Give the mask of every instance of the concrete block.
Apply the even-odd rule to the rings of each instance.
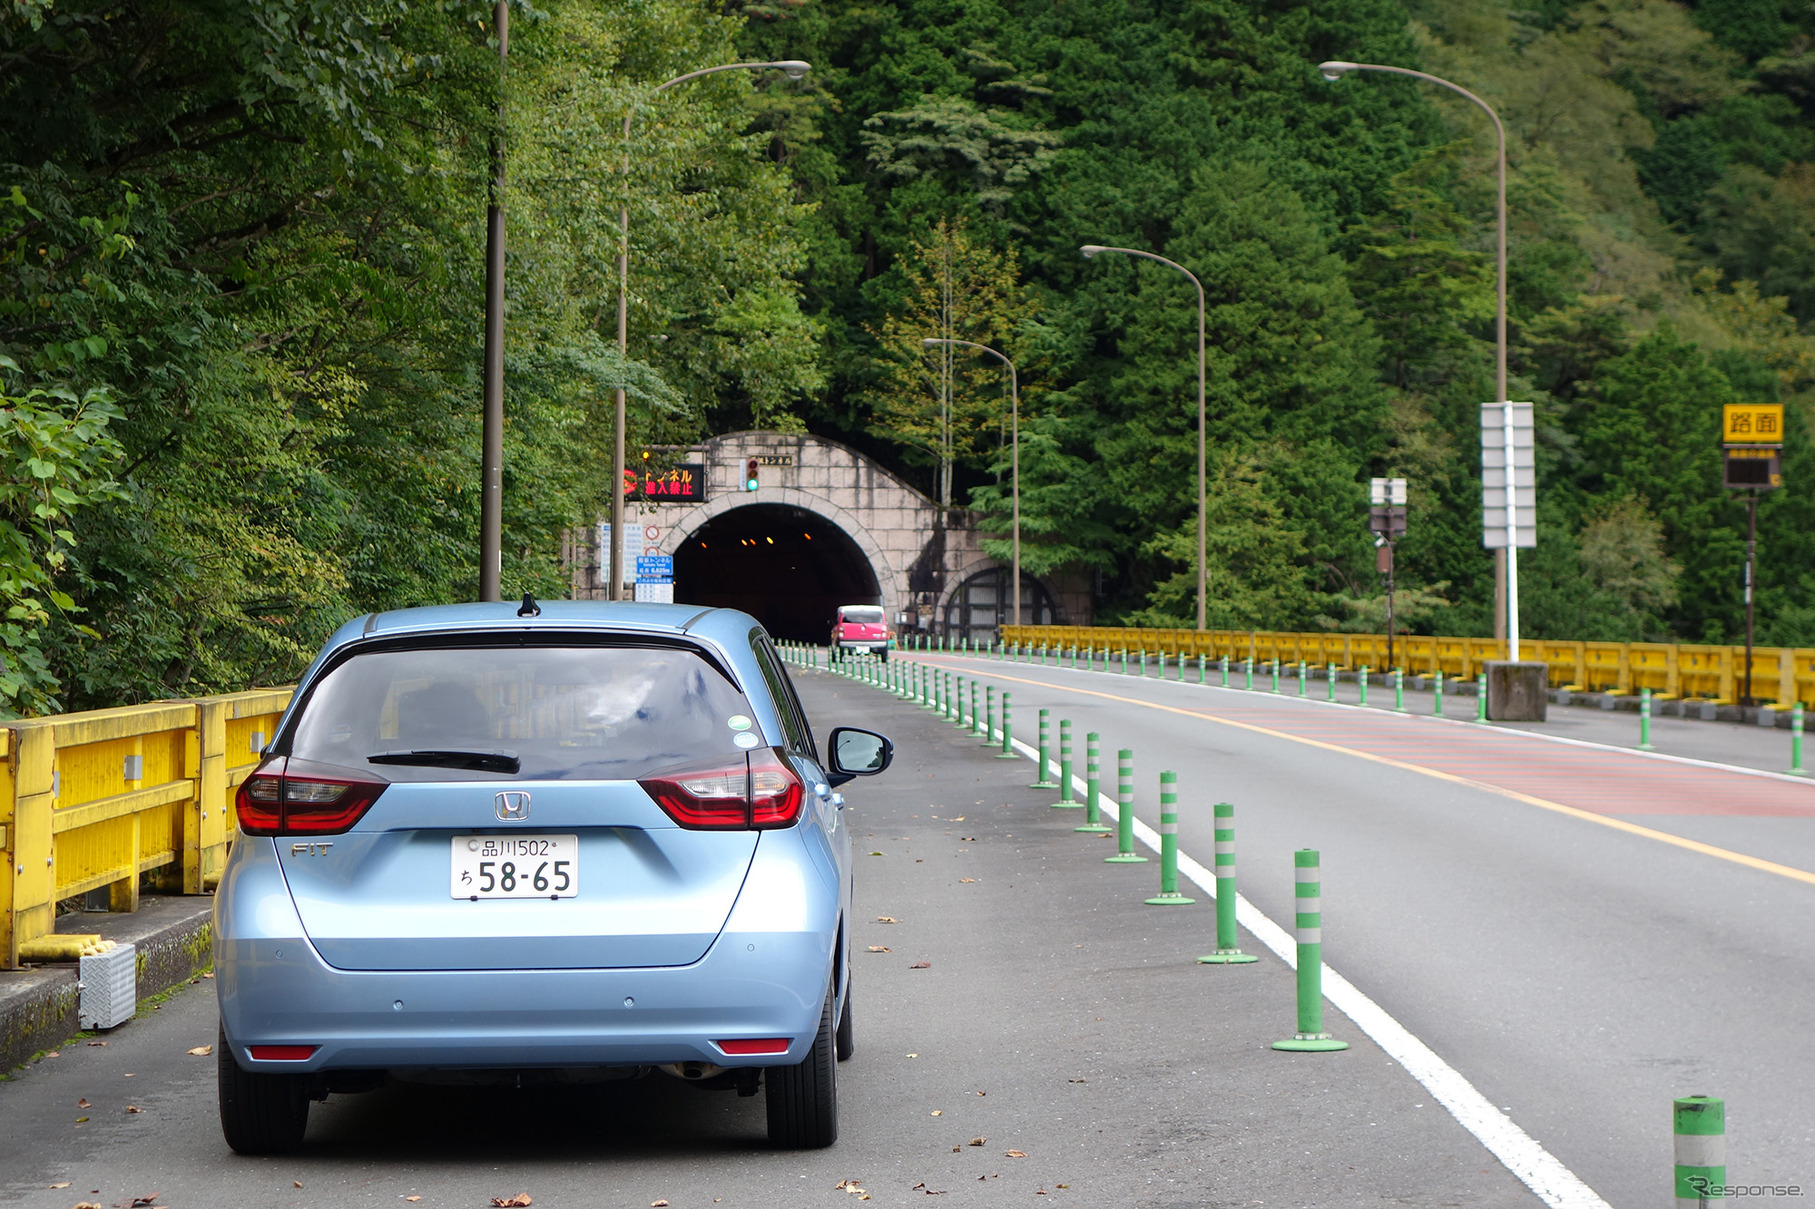
[[[1542,721],[1546,720],[1548,700],[1547,664],[1533,661],[1487,661],[1485,665],[1488,681],[1488,719],[1495,721]]]

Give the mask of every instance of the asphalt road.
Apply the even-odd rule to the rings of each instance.
[[[855,984],[856,1056],[840,1067],[841,1141],[827,1152],[775,1153],[764,1145],[761,1100],[698,1091],[664,1078],[559,1091],[396,1087],[317,1105],[304,1153],[281,1159],[238,1159],[223,1146],[214,1116],[213,1058],[185,1052],[216,1038],[212,984],[200,981],[93,1046],[81,1037],[0,1083],[0,1198],[35,1209],[124,1204],[153,1193],[172,1209],[262,1205],[477,1207],[527,1191],[537,1206],[836,1206],[867,1196],[882,1204],[1063,1204],[1159,1209],[1246,1205],[1530,1206],[1539,1202],[1422,1088],[1338,1013],[1327,1024],[1352,1044],[1346,1053],[1287,1055],[1268,1047],[1294,1030],[1292,972],[1270,955],[1247,967],[1201,967],[1192,958],[1214,947],[1212,907],[1150,908],[1159,866],[1103,864],[1114,843],[1077,834],[1078,811],[1050,810],[1053,792],[1029,789],[1031,763],[999,759],[930,714],[848,681],[806,672],[801,691],[822,732],[834,722],[874,725],[897,740],[897,763],[884,777],[847,786],[859,860]],[[1576,964],[1567,940],[1554,951],[1570,961],[1528,994],[1503,996],[1476,972],[1496,955],[1475,942],[1449,952],[1465,903],[1452,904],[1398,936],[1406,903],[1378,888],[1434,868],[1412,903],[1487,869],[1498,886],[1514,885],[1532,821],[1519,812],[1446,792],[1431,801],[1428,784],[1362,788],[1352,766],[1176,721],[1104,712],[1100,723],[1113,743],[1139,736],[1143,804],[1163,750],[1192,779],[1187,802],[1200,803],[1210,771],[1243,802],[1248,893],[1276,913],[1290,894],[1290,845],[1326,844],[1331,959],[1424,1027],[1439,1022],[1507,1084],[1505,1101],[1547,1123],[1577,1099],[1574,1077],[1500,1068],[1556,1038],[1525,1000],[1567,1000]],[[1632,1170],[1633,1204],[1658,1202],[1668,1171],[1668,1104],[1646,1085],[1638,1104],[1632,1156],[1598,1136],[1580,1140]],[[1501,810],[1510,848],[1470,853],[1466,840],[1429,834],[1393,841],[1394,818]],[[1522,959],[1539,954],[1545,913],[1530,905]],[[1194,821],[1185,845],[1209,861],[1208,835]],[[1667,1097],[1681,1082],[1638,1064]],[[1600,876],[1597,896],[1617,898],[1620,879]],[[1711,1067],[1708,1088],[1726,1090],[1725,1067]],[[1800,1041],[1786,1019],[1769,1036]],[[1557,1049],[1600,1049],[1590,1036]]]
[[[1235,802],[1243,894],[1275,921],[1291,926],[1291,851],[1312,846],[1323,852],[1324,959],[1417,1035],[1612,1205],[1660,1204],[1669,1194],[1671,1098],[1699,1092],[1727,1099],[1729,1182],[1815,1185],[1815,1058],[1808,993],[1815,980],[1815,786],[1549,741],[1516,731],[1297,701],[1282,695],[933,655],[925,660],[1013,691],[1015,737],[1032,740],[1038,707],[1101,735],[1106,752],[1125,745],[1136,752],[1139,817],[1153,822],[1159,769],[1180,774],[1182,848],[1201,855],[1211,851],[1210,802]]]

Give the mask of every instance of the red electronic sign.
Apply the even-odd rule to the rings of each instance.
[[[640,473],[634,469],[626,468],[624,486],[625,497],[660,502],[703,502],[706,498],[706,477],[704,464],[680,464],[664,468],[644,467]]]

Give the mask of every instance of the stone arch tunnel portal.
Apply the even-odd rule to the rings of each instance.
[[[788,505],[755,504],[731,509],[705,522],[674,549],[674,598],[678,602],[736,608],[755,616],[775,638],[824,643],[836,609],[843,604],[882,604],[879,577],[854,539],[817,513]]]

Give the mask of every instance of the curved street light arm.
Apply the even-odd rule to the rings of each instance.
[[[620,353],[627,356],[628,310],[628,214],[631,136],[633,119],[642,105],[655,95],[672,86],[708,75],[735,70],[781,69],[792,79],[800,79],[810,68],[810,63],[798,60],[724,64],[684,73],[658,84],[627,108],[623,118],[622,170],[624,193],[620,208],[619,288],[617,303],[617,340]],[[626,406],[624,389],[620,387],[614,391],[614,437],[610,548],[607,559],[607,600],[619,600],[624,570],[622,563],[623,540]]]
[[[1198,477],[1199,491],[1197,524],[1198,536],[1198,580],[1196,629],[1201,632],[1207,629],[1207,447],[1206,378],[1206,315],[1205,292],[1198,277],[1178,262],[1153,252],[1132,248],[1098,245],[1084,245],[1079,249],[1087,259],[1106,251],[1150,260],[1167,266],[1185,275],[1196,288],[1198,300]]]
[[[922,339],[923,347],[949,346],[954,345],[968,347],[991,355],[1000,360],[1009,370],[1011,390],[1011,462],[1012,534],[1011,557],[1012,577],[1013,623],[1018,629],[1022,623],[1020,568],[1019,448],[1018,443],[1018,371],[1013,361],[1002,352],[984,344],[955,338],[929,338]]]

